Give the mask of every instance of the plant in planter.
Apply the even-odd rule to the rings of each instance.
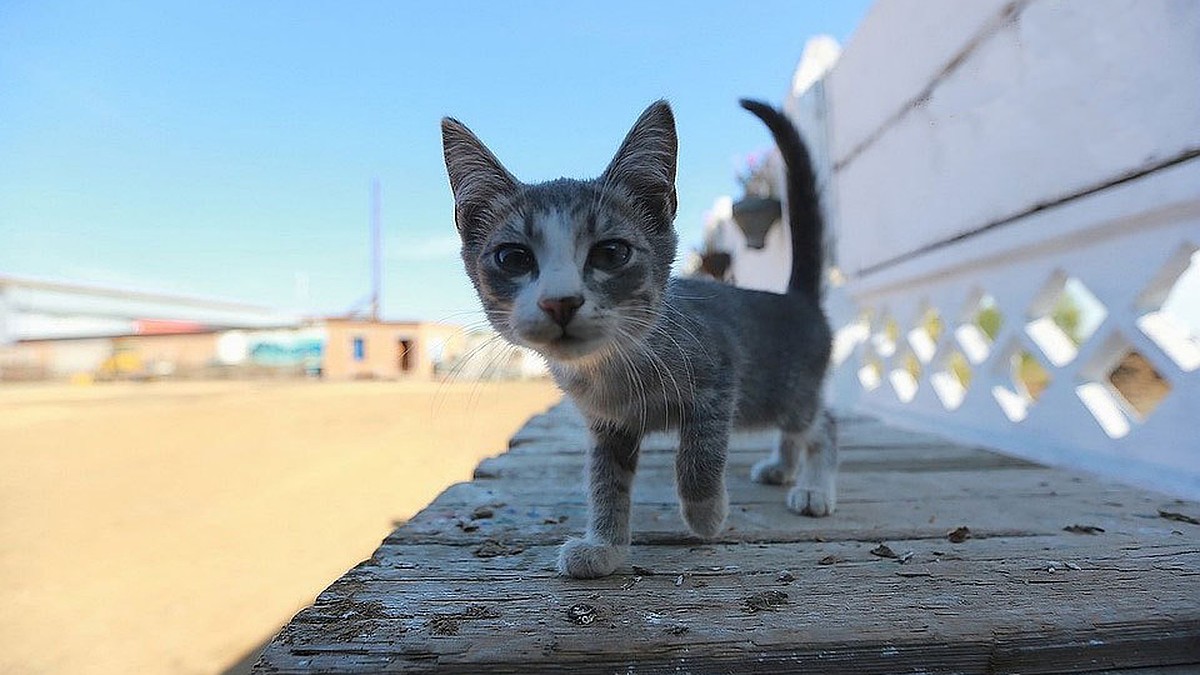
[[[733,220],[745,235],[748,247],[755,249],[764,249],[766,235],[775,222],[780,221],[782,214],[782,205],[775,192],[768,165],[764,155],[749,156],[746,170],[737,176],[745,192],[743,198],[734,203],[732,209]]]

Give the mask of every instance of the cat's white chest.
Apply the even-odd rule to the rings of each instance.
[[[679,407],[669,405],[660,386],[653,379],[615,383],[613,379],[590,378],[577,374],[555,373],[556,380],[584,415],[590,419],[614,423],[630,428],[648,431],[663,429],[671,425],[670,418],[679,416],[670,414],[670,410]]]

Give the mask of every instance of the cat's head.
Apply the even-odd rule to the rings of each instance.
[[[664,100],[644,110],[601,177],[591,180],[560,179],[540,184],[525,184],[518,181],[465,125],[446,117],[442,122],[444,155],[455,204],[456,223],[462,242],[462,259],[492,325],[511,342],[532,348],[555,362],[577,362],[641,337],[656,319],[675,255],[676,237],[672,224],[676,209],[675,183],[677,143],[673,113]]]

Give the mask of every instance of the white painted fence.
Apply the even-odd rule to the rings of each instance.
[[[838,332],[830,400],[837,407],[869,411],[898,424],[924,428],[1043,462],[1091,470],[1180,495],[1200,498],[1200,254],[1200,12],[1190,0],[972,0],[882,0],[872,9],[830,73],[815,85],[792,93],[785,106],[817,147],[841,283],[830,286],[828,306]],[[785,231],[770,246],[787,248]]]

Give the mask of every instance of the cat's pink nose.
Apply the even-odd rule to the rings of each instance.
[[[555,323],[564,328],[571,320],[575,314],[577,309],[583,304],[584,300],[581,296],[569,296],[567,297],[542,299],[538,301],[538,306],[550,316]]]

